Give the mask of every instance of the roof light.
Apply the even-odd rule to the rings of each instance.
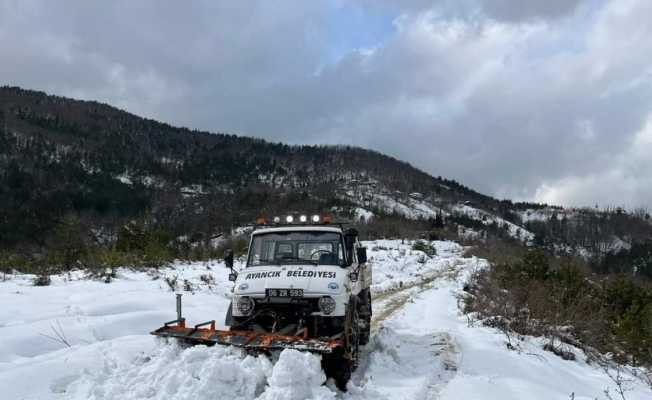
[[[267,223],[267,221],[265,217],[261,216],[256,219],[256,224],[259,225],[266,225]]]
[[[273,222],[277,224],[280,223],[281,220],[279,216],[275,216],[277,217],[274,217]]]
[[[286,222],[290,224],[293,223],[294,219],[295,218],[291,215],[288,215],[286,218]]]
[[[312,216],[312,222],[314,223],[318,223],[320,220],[320,216],[316,214]]]
[[[304,223],[307,222],[307,216],[305,215],[301,215],[299,218],[300,222]]]
[[[323,223],[326,224],[330,224],[332,221],[332,217],[328,215],[327,215],[323,217]]]

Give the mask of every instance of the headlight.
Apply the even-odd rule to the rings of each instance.
[[[244,297],[239,297],[236,302],[236,306],[239,312],[244,315],[250,315],[252,312],[254,308],[254,300],[247,296],[242,296]]]
[[[335,300],[332,297],[326,296],[320,298],[318,302],[318,306],[321,312],[326,315],[330,314],[335,310],[336,304]]]

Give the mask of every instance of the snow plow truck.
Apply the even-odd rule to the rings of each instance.
[[[229,280],[234,282],[233,296],[224,321],[229,330],[216,330],[214,320],[193,325],[188,324],[182,314],[181,295],[177,295],[177,319],[168,322],[151,334],[194,344],[238,346],[254,353],[268,353],[275,350],[294,349],[322,354],[323,371],[343,390],[359,362],[359,347],[369,342],[372,311],[370,288],[372,280],[371,266],[367,262],[366,249],[359,243],[357,230],[345,229],[343,224],[333,222],[329,216],[313,215],[288,215],[268,221],[262,217],[258,219],[250,238],[245,268],[238,272],[233,269],[233,252],[229,250],[225,253],[225,265],[230,269]]]

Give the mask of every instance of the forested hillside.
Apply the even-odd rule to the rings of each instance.
[[[652,275],[652,261],[639,255],[652,235],[652,230],[646,210],[631,212],[616,208],[605,210],[572,210],[536,204],[514,203],[480,194],[452,180],[432,176],[404,162],[373,151],[343,146],[292,146],[233,135],[195,131],[141,118],[104,104],[68,99],[13,87],[1,87],[0,98],[0,248],[8,255],[39,259],[55,258],[58,264],[71,265],[91,248],[147,253],[156,258],[197,255],[217,249],[219,242],[235,228],[251,222],[259,214],[271,215],[288,211],[330,212],[366,225],[363,229],[369,236],[397,236],[409,228],[411,234],[453,235],[470,240],[497,237],[529,245],[545,246],[555,252],[595,255],[611,254],[612,258],[599,257],[601,270],[628,270],[629,264],[619,261],[634,256],[616,254],[636,249],[637,270]]]
[[[290,146],[230,135],[191,131],[140,118],[100,103],[76,101],[6,86],[0,90],[1,143],[3,224],[2,245],[13,245],[32,239],[41,244],[58,220],[68,212],[83,213],[90,217],[116,219],[139,216],[149,213],[174,219],[177,213],[202,211],[201,221],[209,216],[210,229],[221,229],[232,223],[245,223],[259,212],[287,205],[299,207],[319,208],[333,204],[334,187],[354,177],[375,177],[391,190],[441,192],[441,183],[455,189],[450,193],[462,196],[479,195],[451,181],[434,179],[403,162],[366,150],[342,147]],[[290,194],[299,194],[299,198],[278,199]],[[167,207],[175,208],[174,213],[167,212]],[[178,215],[180,221],[188,219]]]

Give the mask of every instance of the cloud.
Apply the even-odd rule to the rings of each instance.
[[[614,206],[644,207],[649,209],[650,205],[649,201],[632,202],[632,199],[652,199],[652,175],[648,172],[652,170],[652,160],[650,156],[652,149],[652,114],[650,114],[644,127],[636,134],[626,150],[621,153],[613,154],[613,160],[609,163],[591,173],[577,176],[567,176],[553,182],[544,182],[537,189],[535,196],[541,200],[551,204],[562,204],[571,199],[576,203],[587,205],[596,204]]]
[[[543,19],[556,18],[570,14],[576,9],[582,0],[547,0],[543,1],[537,0],[528,0],[515,2],[511,0],[483,0],[481,5],[486,14],[501,21],[520,21],[532,19]]]
[[[555,19],[573,14],[580,5],[587,2],[580,0],[473,0],[404,0],[400,2],[388,0],[360,0],[360,3],[369,7],[383,7],[398,10],[404,13],[417,14],[429,10],[435,9],[440,13],[450,17],[472,14],[487,17],[504,22],[520,22],[532,20],[546,20]]]
[[[391,2],[368,0],[320,3],[299,1],[277,3],[254,1],[231,3],[193,2],[191,7],[173,2],[154,2],[66,3],[67,7],[49,2],[33,0],[0,2],[0,76],[9,83],[66,95],[109,102],[136,113],[174,123],[219,132],[232,132],[297,143],[344,143],[370,147],[401,158],[435,175],[450,177],[485,192],[504,197],[575,205],[612,204],[635,206],[651,203],[650,176],[652,140],[648,140],[652,102],[652,31],[652,3],[643,0],[519,2],[518,8],[503,0],[423,1]],[[356,17],[343,22],[337,18],[350,13]]]
[[[219,117],[221,112],[238,112],[225,107],[239,101],[249,89],[261,90],[278,82],[313,73],[320,63],[325,33],[325,6],[313,6],[312,2],[294,1],[272,6],[269,2],[238,2],[233,4],[199,1],[187,6],[171,1],[118,1],[100,4],[91,4],[85,1],[73,1],[62,5],[45,1],[29,0],[18,2],[9,0],[1,2],[0,31],[3,53],[9,61],[0,63],[0,75],[16,83],[59,93],[73,94],[88,98],[98,98],[146,115],[208,127],[207,114]],[[179,109],[180,102],[188,105]]]

